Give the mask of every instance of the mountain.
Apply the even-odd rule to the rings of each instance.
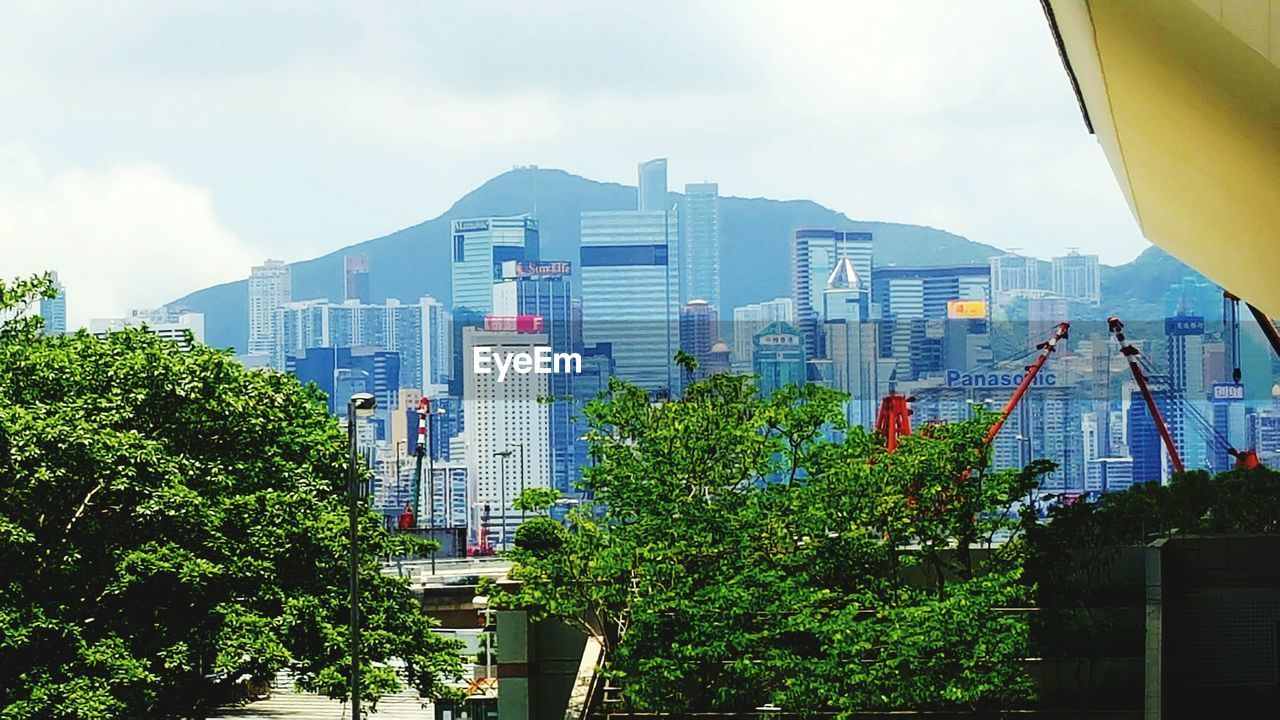
[[[503,173],[458,200],[449,210],[434,219],[309,260],[291,264],[294,299],[342,298],[342,257],[351,252],[364,252],[369,256],[371,296],[376,301],[390,297],[411,301],[427,293],[447,303],[450,297],[450,221],[469,217],[534,213],[539,220],[543,259],[578,260],[579,213],[585,210],[628,210],[636,206],[636,188],[618,184],[597,182],[559,170],[526,168]],[[983,264],[999,250],[935,228],[904,224],[856,220],[807,200],[780,201],[762,198],[723,197],[721,201],[721,255],[722,305],[727,308],[790,294],[790,237],[797,227],[835,227],[873,232],[876,263],[903,265]],[[247,281],[241,280],[200,290],[168,304],[204,313],[206,341],[214,346],[244,349],[247,338]],[[670,203],[678,203],[682,195],[670,192]]]
[[[636,207],[636,188],[618,184],[597,182],[561,170],[524,168],[501,174],[458,200],[449,210],[434,219],[309,260],[291,264],[294,299],[342,298],[342,257],[355,250],[369,255],[371,296],[376,302],[391,296],[409,302],[427,293],[447,303],[450,297],[450,221],[468,217],[533,213],[539,218],[543,259],[578,260],[579,213],[585,210],[624,210]],[[808,200],[781,201],[764,198],[723,197],[721,201],[721,254],[722,306],[728,308],[790,294],[790,236],[798,227],[834,227],[872,232],[877,265],[927,266],[985,263],[1000,250],[938,229],[916,225],[857,220]],[[1102,267],[1103,315],[1113,312],[1135,319],[1162,318],[1161,300],[1167,287],[1197,272],[1153,246],[1126,265]],[[206,338],[210,345],[244,349],[247,337],[247,280],[202,289],[169,304],[204,313]],[[680,201],[680,193],[669,193],[672,205]]]

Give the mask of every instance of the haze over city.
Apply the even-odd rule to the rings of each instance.
[[[1087,133],[1036,3],[986,3],[979,12],[950,3],[756,3],[604,4],[563,2],[522,10],[496,3],[434,3],[402,10],[335,4],[322,12],[269,3],[177,12],[158,2],[108,9],[86,4],[21,3],[0,9],[0,103],[21,110],[0,116],[0,248],[9,275],[54,269],[75,292],[67,307],[72,326],[137,307],[154,307],[201,287],[245,277],[246,269],[266,257],[304,260],[434,217],[467,192],[516,164],[558,167],[590,178],[632,184],[637,158],[670,157],[672,189],[691,181],[716,180],[725,196],[811,199],[855,218],[931,225],[992,245],[1046,258],[1075,246],[1112,264],[1128,261],[1146,246],[1092,136]]]

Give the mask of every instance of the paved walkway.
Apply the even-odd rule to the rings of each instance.
[[[345,720],[350,718],[350,708],[347,704],[329,699],[323,696],[298,692],[292,689],[290,679],[282,678],[272,687],[272,696],[268,699],[252,702],[242,706],[224,708],[210,716],[210,720]],[[393,695],[384,697],[377,703],[376,712],[372,712],[366,705],[362,706],[362,718],[366,717],[370,720],[433,720],[434,710],[429,703],[424,709],[415,690],[407,689]]]

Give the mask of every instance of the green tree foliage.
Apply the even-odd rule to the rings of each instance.
[[[120,332],[102,341],[84,333],[48,339],[9,317],[0,346],[0,585],[0,717],[9,720],[32,718],[125,718],[202,716],[242,676],[263,682],[288,667],[304,689],[343,698],[347,673],[345,437],[315,392],[285,374],[246,371],[226,353],[199,346],[188,352],[141,331]],[[410,550],[409,541],[388,535],[370,514],[363,522],[362,599],[366,698],[371,700],[401,687],[395,669],[427,697],[447,692],[441,681],[460,672],[452,643],[435,634],[403,581],[380,574],[377,557]],[[4,311],[47,291],[47,282],[39,280],[0,287]]]
[[[512,575],[523,583],[513,596],[495,593],[495,603],[565,619],[601,639],[627,707],[671,712],[748,711],[767,702],[801,713],[903,708],[997,708],[1029,698],[1032,687],[1020,661],[1027,648],[1026,621],[996,609],[1020,605],[1027,597],[1015,541],[979,558],[954,550],[955,544],[1018,531],[1006,512],[1051,464],[1021,473],[983,473],[986,419],[936,427],[907,438],[892,456],[864,429],[844,427],[839,394],[816,386],[789,387],[762,400],[750,378],[720,374],[687,386],[683,399],[654,404],[641,389],[613,380],[607,396],[586,406],[594,465],[583,470],[594,499],[571,511],[563,528],[544,518],[515,542]]]

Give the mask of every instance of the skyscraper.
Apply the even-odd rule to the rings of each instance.
[[[276,309],[292,300],[290,267],[281,261],[267,260],[263,265],[252,268],[248,284],[249,304],[249,317],[247,351],[249,355],[267,355],[270,367],[284,369],[284,361],[279,342],[281,331]]]
[[[475,484],[477,503],[490,506],[491,529],[509,541],[512,531],[519,523],[521,513],[513,507],[522,489],[551,486],[549,408],[542,400],[549,392],[548,374],[532,373],[524,374],[510,373],[500,382],[496,373],[478,374],[469,359],[464,365],[463,404],[466,465]],[[547,345],[547,337],[541,334],[497,333],[466,327],[462,332],[464,357],[471,358],[476,347],[487,347],[494,354],[533,353],[536,347]]]
[[[685,290],[682,299],[689,301],[697,299],[705,300],[719,314],[721,310],[720,301],[720,230],[718,184],[714,183],[700,183],[685,185],[684,206],[681,216],[681,228],[683,232]]]
[[[659,158],[638,164],[638,202],[637,209],[643,211],[664,211],[669,209],[667,202],[667,158]]]
[[[700,299],[692,299],[680,309],[679,332],[680,348],[694,357],[702,365],[706,360],[713,343],[719,339],[719,325],[716,310],[708,301]]]
[[[56,294],[54,298],[42,298],[39,302],[39,309],[40,315],[43,320],[43,332],[48,335],[59,335],[67,333],[66,300],[66,290],[59,280],[57,272],[52,272],[52,281]]]
[[[355,301],[367,305],[370,301],[369,262],[367,253],[355,253],[344,256],[344,296],[347,301]]]
[[[821,331],[822,294],[825,289],[825,282],[841,257],[849,257],[859,278],[872,278],[872,233],[825,229],[799,229],[794,231],[792,250],[792,295],[795,305],[796,321],[805,338],[805,348],[809,357],[823,357],[824,353]]]
[[[678,347],[679,256],[674,213],[660,210],[637,211],[583,212],[581,216],[581,246],[580,251],[583,339],[586,344],[611,343],[616,375],[649,390],[670,389],[676,386],[673,357]]]
[[[1176,399],[1166,419],[1186,470],[1201,469],[1207,467],[1207,442],[1204,425],[1211,424],[1204,378],[1204,317],[1187,314],[1179,314],[1165,319],[1170,394]]]
[[[1052,258],[1052,292],[1073,301],[1087,302],[1092,305],[1099,305],[1101,296],[1099,257],[1095,255],[1082,255],[1073,249],[1068,255]]]
[[[769,325],[755,335],[753,339],[753,368],[761,395],[767,397],[780,388],[790,384],[803,385],[806,381],[806,369],[804,339],[799,329],[787,323],[777,321]]]
[[[880,307],[882,315],[880,344],[882,354],[897,361],[896,373],[899,380],[915,379],[922,374],[942,371],[945,328],[951,301],[978,301],[985,304],[989,299],[990,276],[988,267],[977,265],[937,267],[884,267],[873,269],[871,301]]]
[[[793,299],[784,297],[733,308],[732,327],[733,340],[732,355],[735,371],[745,373],[751,372],[754,335],[773,322],[778,320],[792,324],[796,323]]]
[[[1132,478],[1134,483],[1151,482],[1161,483],[1168,480],[1170,465],[1155,422],[1138,390],[1134,389],[1130,391],[1127,419],[1127,441],[1129,453],[1133,460]],[[1172,415],[1174,407],[1166,376],[1151,375],[1147,378],[1151,388],[1151,393],[1158,409],[1167,423]]]
[[[577,325],[574,321],[570,279],[571,263],[563,261],[518,262],[509,261],[503,264],[503,281],[493,286],[493,313],[497,316],[536,316],[541,318],[542,333],[553,353],[580,352],[581,346]],[[548,397],[555,399],[548,406],[550,452],[552,487],[567,495],[571,492],[578,475],[575,449],[577,445],[571,403],[573,374],[555,373],[548,376]]]
[[[141,328],[158,337],[186,345],[188,332],[195,343],[204,343],[204,315],[200,313],[186,312],[171,312],[164,308],[152,310],[130,310],[126,317],[114,318],[95,318],[90,320],[89,332],[98,337],[102,337],[109,333],[131,328]]]
[[[849,394],[849,398],[845,405],[845,415],[848,423],[869,427],[873,425],[879,395],[878,360],[879,356],[877,328],[873,320],[869,298],[869,288],[857,274],[850,258],[842,257],[827,279],[823,297],[823,316],[827,350],[832,366],[832,385],[836,389]]]
[[[510,217],[495,217],[454,220],[452,225],[452,307],[455,321],[465,324],[474,324],[483,316],[492,312],[493,284],[502,279],[502,264],[509,260],[532,261],[538,258],[540,250],[538,221],[527,215]]]

